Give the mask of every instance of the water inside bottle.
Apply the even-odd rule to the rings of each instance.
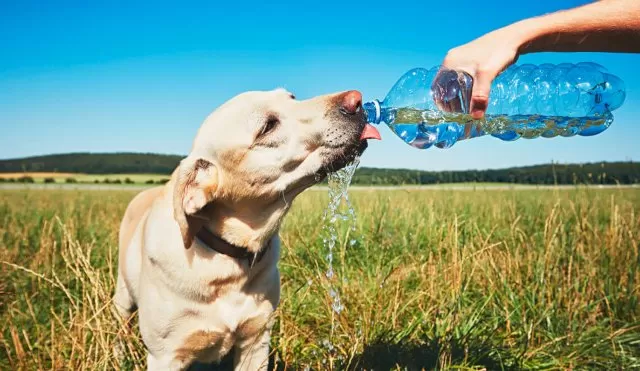
[[[577,135],[586,136],[596,135],[607,129],[614,119],[609,111],[604,114],[580,117],[533,115],[509,115],[487,114],[483,120],[474,120],[470,115],[462,113],[452,113],[435,110],[423,110],[412,108],[389,109],[386,113],[389,127],[401,138],[407,143],[415,147],[423,149],[434,145],[440,148],[449,148],[458,141],[485,135],[491,135],[503,140],[508,141],[524,138],[531,139],[540,137],[549,138],[558,136],[569,137]]]
[[[382,102],[376,100],[363,105],[370,120],[375,123],[384,122],[407,143],[421,149],[433,146],[444,148],[452,147],[458,141],[488,135],[507,141],[515,140],[520,138],[588,136],[596,135],[607,129],[614,120],[611,112],[623,105],[626,95],[623,80],[606,72],[605,67],[587,62],[574,64],[564,63],[556,65],[552,64],[511,66],[496,77],[492,84],[485,120],[474,121],[469,114],[474,79],[464,71],[452,70],[440,66],[430,69],[416,68],[409,71],[399,78]]]

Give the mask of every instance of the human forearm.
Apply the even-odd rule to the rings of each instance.
[[[523,38],[517,54],[552,51],[562,52],[640,52],[640,0],[603,0],[569,10],[561,11],[538,17],[527,19],[512,25],[514,33]]]
[[[524,54],[539,52],[640,52],[640,0],[603,0],[573,9],[553,13],[520,21],[488,33],[468,43],[450,50],[443,62],[443,71],[452,70],[463,71],[471,75],[474,81],[470,107],[472,117],[477,119],[483,116],[488,104],[492,81],[502,71]],[[436,95],[434,99],[439,108],[447,111],[452,110],[445,99]]]

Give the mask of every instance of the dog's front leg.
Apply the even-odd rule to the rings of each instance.
[[[147,360],[147,371],[182,371],[187,369],[189,365],[185,363],[170,356],[164,357],[154,357],[152,354],[148,353]]]
[[[234,371],[250,371],[259,370],[264,371],[268,369],[269,348],[270,336],[270,329],[266,329],[253,338],[248,339],[244,341],[235,349],[234,360]]]

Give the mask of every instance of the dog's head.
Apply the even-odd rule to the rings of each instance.
[[[367,139],[377,138],[377,132],[367,125],[360,92],[351,91],[321,96],[301,101],[283,88],[271,91],[243,93],[229,100],[207,117],[196,136],[191,153],[181,163],[174,176],[174,215],[180,225],[186,248],[191,245],[194,233],[205,222],[232,243],[254,249],[259,248],[277,229],[292,200],[304,190],[323,179],[328,173],[342,168],[367,148]]]

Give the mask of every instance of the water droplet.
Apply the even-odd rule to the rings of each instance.
[[[334,272],[332,268],[330,268],[326,273],[326,277],[330,279],[332,279],[334,276]]]
[[[340,314],[344,308],[340,302],[340,301],[338,298],[332,305],[333,310],[338,314]]]

